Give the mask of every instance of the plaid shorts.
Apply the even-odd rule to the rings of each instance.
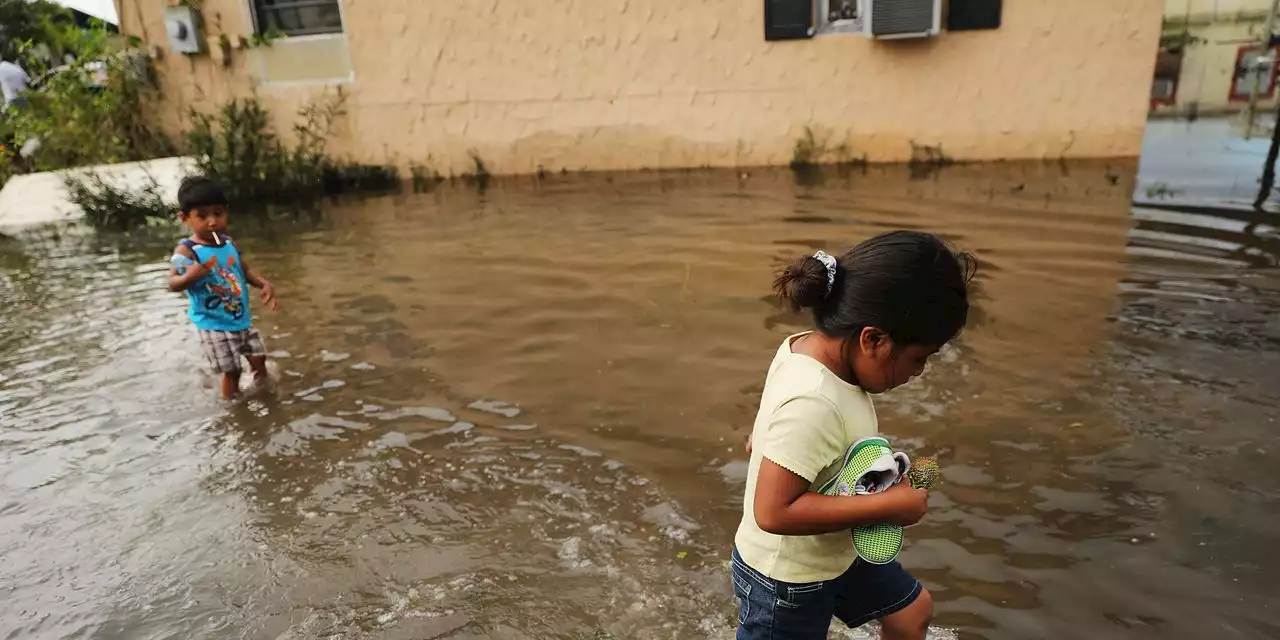
[[[218,374],[235,373],[242,371],[240,356],[266,356],[265,346],[257,329],[251,327],[241,331],[214,331],[198,330],[202,350],[212,370]]]

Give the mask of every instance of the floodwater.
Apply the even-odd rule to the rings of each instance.
[[[767,298],[771,270],[798,253],[840,248],[890,228],[932,229],[981,258],[973,323],[920,381],[879,398],[882,429],[906,450],[942,456],[944,481],[923,524],[910,530],[903,560],[936,594],[940,638],[1272,638],[1280,636],[1280,430],[1280,242],[1276,214],[1133,208],[1134,167],[1102,164],[1008,164],[913,174],[904,167],[836,172],[797,181],[786,171],[570,176],[498,183],[482,194],[464,187],[329,206],[320,215],[257,227],[233,219],[233,232],[257,269],[276,281],[283,309],[255,316],[279,367],[279,393],[223,406],[205,374],[179,297],[164,291],[165,260],[174,238],[118,238],[45,228],[0,243],[0,638],[729,639],[737,616],[726,567],[746,470],[742,448],[771,355],[785,335],[805,325]]]

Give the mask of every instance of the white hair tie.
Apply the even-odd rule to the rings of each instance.
[[[837,259],[825,252],[826,251],[819,250],[812,256],[825,266],[827,274],[827,294],[828,296],[833,292],[838,265]]]

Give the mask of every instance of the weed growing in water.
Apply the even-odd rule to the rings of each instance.
[[[473,164],[473,171],[463,175],[463,180],[470,184],[474,184],[481,192],[486,191],[492,176],[483,160],[474,149],[468,152]]]
[[[811,167],[819,164],[819,160],[824,151],[823,143],[819,142],[811,126],[806,126],[802,136],[795,141],[793,148],[793,154],[789,165],[793,169],[801,169]]]
[[[576,633],[572,636],[573,640],[616,640],[616,636],[610,632],[603,629],[597,629],[587,632],[580,632]]]
[[[792,158],[788,166],[797,172],[823,165],[849,166],[867,163],[865,156],[860,159],[855,157],[851,145],[847,142],[831,145],[832,134],[827,131],[816,131],[807,125],[802,135],[794,142]]]
[[[445,179],[433,168],[428,165],[422,164],[412,164],[410,168],[412,187],[415,193],[427,192],[432,190]]]
[[[1182,190],[1171,187],[1168,183],[1162,182],[1157,182],[1146,189],[1146,196],[1150,199],[1171,199],[1183,194]]]

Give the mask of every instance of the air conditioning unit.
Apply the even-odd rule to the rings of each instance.
[[[859,12],[860,32],[867,37],[878,39],[897,39],[930,37],[937,36],[941,32],[942,0],[859,0]]]
[[[166,8],[164,15],[165,28],[171,50],[177,53],[188,54],[196,54],[202,52],[201,38],[199,32],[199,16],[195,9],[189,6],[181,5]]]

